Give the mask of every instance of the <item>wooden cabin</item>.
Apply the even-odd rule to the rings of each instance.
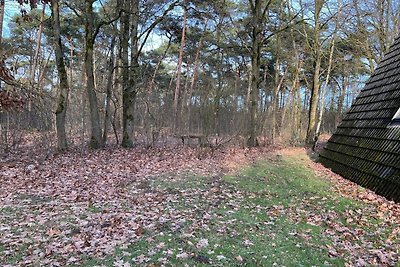
[[[344,177],[376,192],[396,202],[400,202],[400,37],[398,37],[388,52],[379,64],[353,104],[336,131],[330,139],[320,155],[320,162],[325,166]]]

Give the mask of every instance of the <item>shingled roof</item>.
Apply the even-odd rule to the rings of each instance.
[[[400,125],[399,121],[400,107],[400,37],[398,37],[378,66],[353,104],[336,131],[320,154],[320,162],[342,176],[374,191],[390,199],[400,202]]]

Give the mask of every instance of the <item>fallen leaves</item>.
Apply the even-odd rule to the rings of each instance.
[[[178,210],[170,208],[168,203],[175,203],[178,196],[196,200],[204,197],[215,199],[221,197],[221,188],[216,181],[210,183],[213,189],[201,191],[196,189],[179,192],[164,192],[151,186],[153,178],[166,173],[174,173],[179,178],[181,172],[188,170],[199,175],[219,176],[226,160],[238,150],[227,150],[199,160],[197,156],[197,150],[192,148],[170,148],[146,150],[139,148],[130,150],[120,149],[98,151],[83,155],[73,152],[54,156],[40,164],[28,156],[10,159],[14,164],[2,164],[0,171],[0,208],[2,212],[0,219],[1,232],[0,237],[0,262],[17,254],[22,254],[21,260],[26,263],[62,266],[66,264],[80,263],[82,254],[100,258],[113,253],[114,248],[145,237],[146,232],[151,233],[161,231],[165,227],[178,230],[189,220],[196,217],[198,212],[203,213],[201,220],[191,224],[194,231],[198,228],[206,229],[211,216],[200,206],[193,206],[193,210],[188,214],[182,214]],[[200,240],[197,246],[201,249],[207,246],[207,240]],[[145,263],[148,257],[144,256],[135,258],[137,263]],[[121,261],[116,261],[116,265],[123,265]],[[160,258],[161,265],[166,259]]]
[[[234,258],[240,263],[244,262],[243,261],[243,258],[239,255]]]
[[[202,249],[208,246],[209,244],[207,239],[200,239],[196,245],[197,249]]]
[[[17,259],[16,264],[24,265],[61,266],[82,263],[82,255],[102,259],[114,253],[116,247],[123,248],[133,243],[161,236],[168,241],[168,233],[178,233],[188,250],[169,248],[166,241],[156,243],[144,253],[136,256],[126,255],[130,260],[115,258],[112,265],[119,267],[168,265],[172,260],[184,261],[190,259],[202,264],[231,262],[246,263],[248,258],[244,255],[229,256],[220,252],[209,239],[196,236],[198,232],[207,232],[214,228],[213,235],[238,239],[241,246],[248,248],[254,247],[252,236],[243,236],[233,227],[238,221],[225,218],[245,207],[257,214],[265,214],[270,219],[261,226],[276,226],[275,217],[288,216],[294,224],[305,222],[310,226],[326,227],[325,235],[332,240],[332,247],[326,249],[331,257],[344,257],[347,261],[359,266],[376,265],[390,266],[399,260],[400,227],[394,227],[400,217],[400,205],[388,201],[341,178],[331,176],[330,180],[337,190],[346,196],[354,197],[368,204],[364,209],[347,209],[341,215],[332,210],[315,210],[316,205],[328,199],[312,195],[291,206],[283,205],[260,206],[244,203],[244,193],[233,186],[222,182],[220,177],[226,172],[252,162],[261,157],[271,157],[268,151],[233,148],[218,151],[209,157],[198,159],[196,148],[171,148],[143,150],[139,148],[130,150],[121,149],[98,151],[84,155],[73,153],[55,155],[42,163],[23,159],[7,165],[0,165],[0,261],[4,262],[11,258]],[[295,244],[297,248],[312,241],[312,230],[291,232],[290,236],[300,237],[301,242]],[[266,231],[265,236],[271,240],[270,247],[279,247],[279,243],[273,240],[275,233]],[[325,174],[330,172],[311,162],[310,166]],[[253,199],[261,197],[257,193],[249,192],[245,198]],[[370,238],[382,236],[385,229],[391,229],[384,240]],[[227,210],[226,214],[215,213],[216,207]],[[157,180],[162,180],[167,186],[156,186]],[[211,227],[213,219],[221,219],[220,223]],[[364,232],[368,227],[382,231]],[[190,180],[194,173],[202,178]],[[184,208],[176,207],[184,201]],[[373,216],[375,225],[371,222]]]

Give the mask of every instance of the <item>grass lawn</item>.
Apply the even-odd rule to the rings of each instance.
[[[178,173],[170,172],[151,177],[141,184],[141,193],[134,200],[126,198],[116,203],[93,203],[86,207],[64,209],[63,216],[57,215],[51,227],[55,233],[49,235],[49,229],[44,229],[53,245],[59,240],[72,239],[88,233],[85,228],[95,217],[99,222],[96,231],[113,232],[121,231],[126,238],[114,246],[106,253],[96,253],[96,238],[87,239],[89,251],[86,255],[83,248],[77,249],[64,250],[67,243],[62,244],[64,256],[61,251],[46,254],[46,240],[34,240],[30,234],[23,235],[24,241],[10,249],[3,236],[0,246],[0,260],[4,265],[22,264],[31,246],[30,256],[37,252],[37,259],[31,256],[32,265],[41,265],[47,257],[61,264],[72,266],[271,266],[395,266],[399,261],[400,238],[398,224],[389,222],[386,214],[379,214],[379,208],[356,199],[342,196],[335,191],[328,180],[317,176],[309,166],[310,161],[306,154],[283,153],[259,160],[228,175],[201,175],[187,171]],[[12,225],[21,215],[37,205],[48,205],[53,200],[36,198],[26,204],[13,209],[9,206],[2,207],[0,227],[6,228],[6,236],[21,231],[40,231],[41,226],[35,220],[21,228]],[[121,214],[104,221],[101,216],[111,211]],[[127,193],[137,194],[137,185],[126,185]],[[107,236],[98,232],[97,239]],[[26,200],[26,196],[19,200]]]

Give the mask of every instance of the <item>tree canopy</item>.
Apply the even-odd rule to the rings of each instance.
[[[68,147],[67,139],[88,142],[92,148],[101,148],[108,142],[116,142],[128,148],[136,144],[154,145],[164,142],[165,137],[194,135],[206,137],[208,143],[235,140],[251,146],[279,143],[297,144],[315,142],[321,132],[332,132],[370,74],[399,31],[400,8],[393,0],[373,1],[356,1],[300,0],[296,1],[254,0],[243,1],[225,0],[211,1],[171,0],[167,1],[89,0],[59,1],[50,0],[19,0],[13,1],[1,1],[1,62],[0,67],[2,116],[8,116],[16,121],[15,127],[28,132],[34,128],[57,133],[58,147],[63,150]],[[5,19],[4,12],[12,2],[21,4],[21,12]],[[19,107],[19,112],[7,110],[14,103]]]

